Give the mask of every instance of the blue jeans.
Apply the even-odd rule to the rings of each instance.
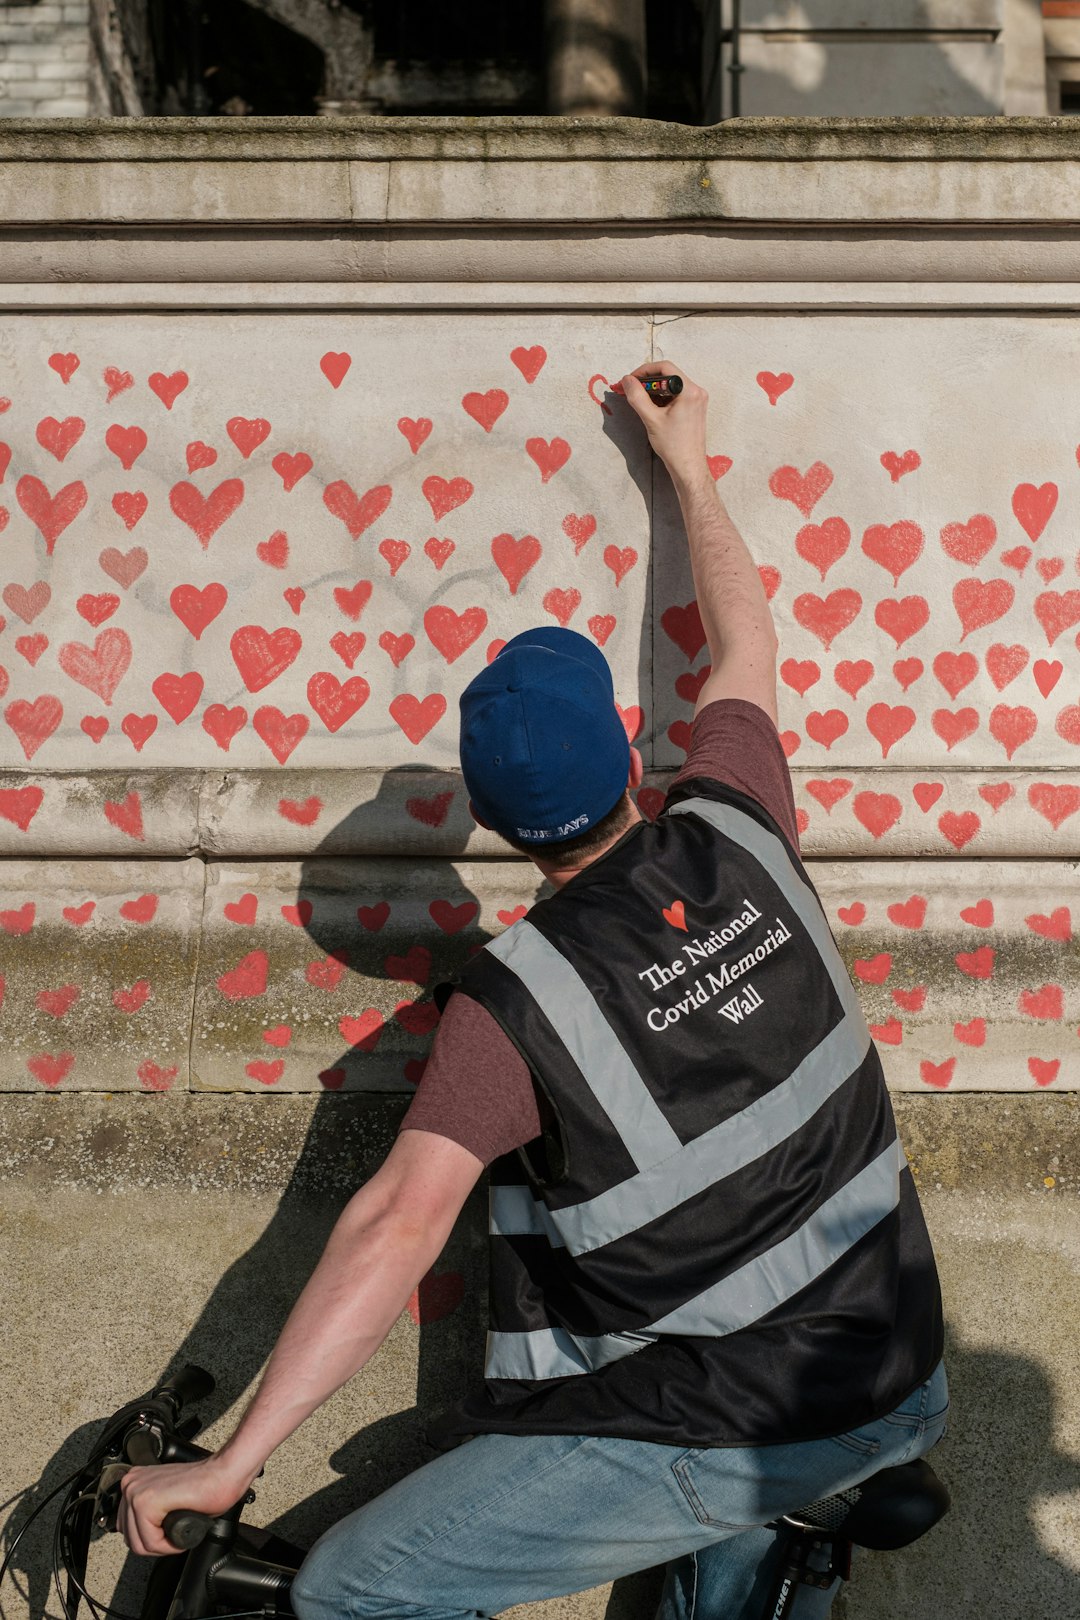
[[[766,1620],[761,1611],[780,1556],[776,1533],[763,1527],[769,1521],[928,1451],[944,1431],[948,1402],[945,1368],[941,1367],[887,1417],[831,1439],[747,1448],[689,1448],[605,1437],[481,1435],[431,1462],[335,1525],[312,1548],[293,1583],[292,1603],[299,1620],[476,1620],[528,1601],[570,1594],[658,1564],[669,1565],[657,1620]],[[792,1608],[793,1620],[827,1615],[834,1594],[803,1588]]]

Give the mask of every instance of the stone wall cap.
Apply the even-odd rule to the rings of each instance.
[[[804,161],[1066,161],[1080,157],[1080,127],[1073,117],[940,117],[822,118],[748,117],[703,127],[632,118],[496,117],[363,117],[0,119],[0,161],[77,162],[306,161],[635,161],[799,160]]]

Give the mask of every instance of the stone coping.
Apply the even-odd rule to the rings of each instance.
[[[740,118],[709,126],[690,126],[636,118],[505,117],[477,118],[429,117],[264,117],[242,118],[0,119],[0,161],[139,161],[188,162],[264,159],[317,162],[330,160],[545,161],[799,160],[804,161],[1064,161],[1080,157],[1080,130],[1070,117]]]
[[[316,1199],[354,1187],[374,1170],[391,1145],[406,1101],[355,1094],[308,1096],[201,1095],[173,1092],[129,1096],[67,1093],[0,1096],[0,1123],[5,1143],[5,1180],[43,1190],[77,1186],[112,1194],[135,1188],[219,1189],[272,1195],[286,1190]],[[1080,1190],[1080,1100],[1075,1095],[893,1095],[900,1136],[921,1190],[1019,1193],[1040,1198],[1075,1198]]]

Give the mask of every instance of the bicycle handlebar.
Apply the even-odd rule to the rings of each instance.
[[[170,1511],[165,1517],[162,1523],[162,1530],[167,1540],[178,1550],[189,1551],[202,1543],[214,1522],[214,1517],[197,1511],[180,1509]]]
[[[212,1393],[215,1387],[215,1379],[205,1370],[192,1364],[185,1364],[174,1376],[156,1389],[154,1393],[158,1397],[165,1397],[173,1400],[178,1412],[183,1406],[199,1401]]]

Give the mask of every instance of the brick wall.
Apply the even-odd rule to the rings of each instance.
[[[100,110],[90,104],[89,75],[89,24],[90,0],[40,0],[31,4],[9,4],[0,2],[0,117],[15,118],[35,116],[84,117]]]

